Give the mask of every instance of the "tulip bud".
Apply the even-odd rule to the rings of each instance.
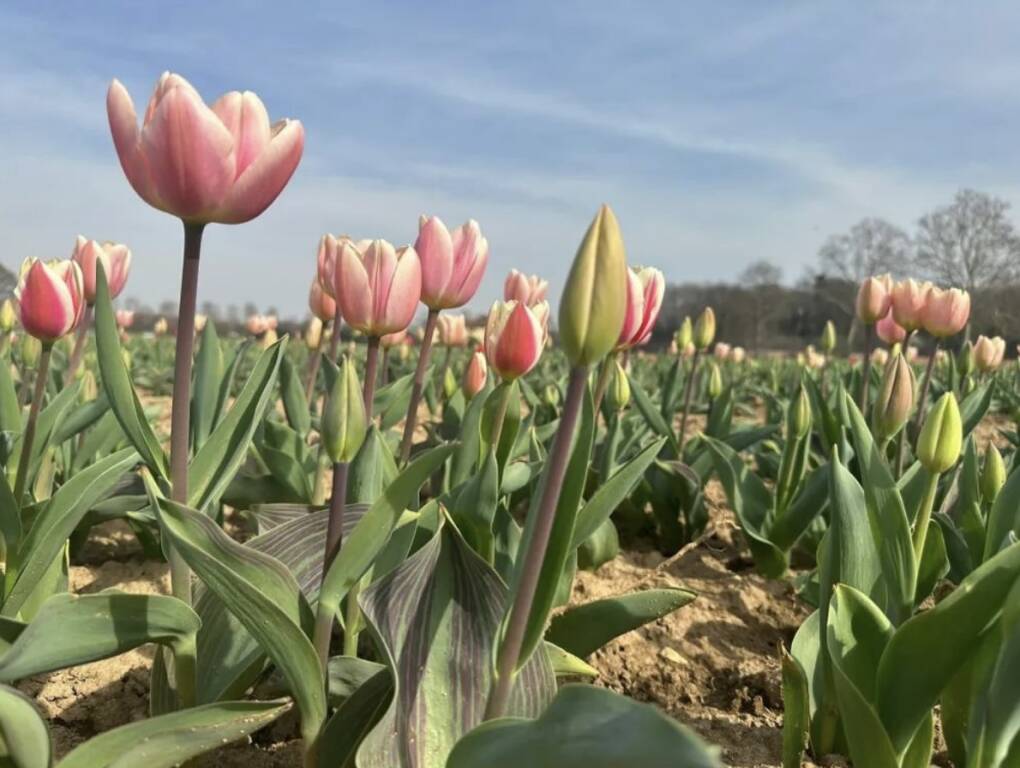
[[[813,422],[813,417],[810,400],[805,388],[801,385],[798,389],[798,394],[790,403],[787,410],[786,431],[788,440],[800,440],[810,434]]]
[[[716,399],[722,392],[723,388],[723,384],[721,371],[718,365],[715,361],[711,361],[709,367],[707,393],[710,399]]]
[[[451,398],[456,392],[458,388],[458,384],[455,376],[450,368],[445,368],[443,385],[444,393],[447,399]]]
[[[968,292],[958,289],[943,290],[933,287],[928,291],[925,304],[921,316],[921,321],[925,330],[931,335],[940,338],[947,338],[955,335],[964,329],[969,319],[971,304],[970,296]]]
[[[462,385],[465,397],[469,400],[479,393],[485,386],[487,378],[488,368],[485,354],[481,351],[477,351],[473,353],[465,370],[463,383]]]
[[[693,342],[699,351],[704,351],[711,345],[715,337],[716,329],[716,322],[714,311],[711,307],[706,307],[697,320],[693,332]]]
[[[547,302],[541,302],[532,307],[514,301],[498,302],[493,303],[486,325],[485,349],[488,365],[506,381],[518,378],[531,370],[538,362],[547,339],[547,329],[549,309]]]
[[[559,404],[561,400],[561,390],[554,384],[548,383],[543,390],[543,399],[546,405],[552,408],[556,408]]]
[[[980,481],[980,485],[983,498],[989,504],[993,503],[999,491],[1006,482],[1006,470],[1002,456],[994,444],[990,444],[985,453],[984,462]]]
[[[628,278],[625,248],[616,218],[611,209],[604,204],[598,211],[579,248],[572,265],[561,298],[559,312],[559,326],[560,342],[570,363],[575,366],[588,366],[600,360],[616,345],[624,320],[627,307],[627,290]]]
[[[22,361],[25,367],[29,368],[33,368],[37,365],[41,352],[41,342],[33,336],[26,333],[22,335],[20,352]]]
[[[56,261],[48,263],[35,259],[27,259],[23,264],[15,295],[18,299],[21,324],[27,333],[50,345],[73,330],[81,319],[85,306],[81,269],[74,261]]]
[[[675,333],[674,338],[678,348],[682,351],[693,341],[693,329],[691,320],[689,316],[685,316],[684,320]]]
[[[352,461],[363,444],[368,426],[368,422],[362,390],[353,363],[345,356],[342,361],[328,401],[323,412],[321,423],[321,440],[327,454],[334,463],[344,463]]]
[[[914,388],[914,378],[912,369],[902,354],[897,354],[887,362],[873,412],[873,427],[878,440],[886,440],[897,434],[907,421],[913,408]]]
[[[613,360],[613,369],[612,378],[606,393],[606,400],[609,407],[613,412],[620,412],[628,405],[631,395],[631,391],[629,381],[626,373],[618,360]]]
[[[830,320],[825,324],[820,341],[820,345],[822,349],[826,354],[830,354],[835,350],[837,343],[837,334],[835,324]]]
[[[959,457],[962,443],[962,426],[960,413],[955,396],[947,392],[938,401],[927,416],[917,443],[917,458],[928,471],[934,474],[942,474],[954,466]]]
[[[957,367],[960,374],[965,377],[969,375],[974,369],[975,364],[974,351],[974,345],[968,340],[962,346],[957,357]]]
[[[10,299],[5,299],[0,307],[0,333],[8,333],[13,330],[16,320],[16,315],[13,303]]]
[[[79,367],[77,374],[81,379],[82,383],[80,393],[81,403],[86,404],[98,399],[98,388],[95,376],[92,371]]]
[[[322,341],[323,323],[318,317],[313,316],[306,327],[304,337],[305,343],[309,350],[319,350]]]
[[[1001,365],[1004,358],[1006,341],[1001,337],[989,337],[980,335],[974,345],[973,350],[975,367],[982,373],[988,373],[994,371]]]
[[[892,300],[892,278],[888,275],[868,277],[862,283],[859,289],[856,301],[856,312],[859,319],[866,325],[873,324],[886,315],[890,308]]]

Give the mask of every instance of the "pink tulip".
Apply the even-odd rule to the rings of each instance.
[[[463,382],[463,390],[466,397],[470,399],[479,393],[485,387],[488,371],[487,361],[484,352],[480,350],[476,350],[472,355],[465,370]]]
[[[548,289],[548,282],[535,275],[526,275],[512,268],[504,284],[504,299],[508,301],[515,300],[530,306],[545,300]]]
[[[117,310],[115,313],[115,320],[118,328],[125,330],[129,328],[133,325],[135,317],[135,312],[130,310]]]
[[[894,307],[881,319],[876,324],[876,332],[879,338],[886,344],[891,345],[902,342],[906,339],[907,333],[906,329],[899,325],[894,317],[895,309],[895,303]]]
[[[18,300],[20,321],[26,332],[46,344],[51,344],[74,329],[82,318],[85,306],[83,280],[81,269],[73,260],[46,263],[35,258],[24,261],[15,295]]]
[[[489,251],[488,242],[481,232],[478,223],[472,219],[450,232],[438,217],[422,216],[419,221],[419,235],[414,247],[421,263],[421,301],[431,309],[436,310],[460,307],[467,303],[476,292],[488,261]]]
[[[903,327],[907,332],[916,330],[922,326],[922,316],[929,292],[932,287],[930,282],[918,282],[911,279],[896,282],[892,289],[892,313],[896,324]]]
[[[467,346],[468,340],[465,315],[457,314],[440,314],[438,320],[439,335],[440,341],[444,346],[451,347],[463,347]]]
[[[513,380],[527,373],[537,364],[546,341],[549,310],[548,303],[542,302],[530,308],[518,301],[498,302],[493,304],[487,320],[485,336],[485,354],[490,367],[505,380]]]
[[[1000,367],[1004,359],[1006,342],[1002,337],[987,337],[981,334],[976,341],[973,348],[975,364],[979,371],[984,372],[993,371]]]
[[[304,131],[299,121],[285,119],[271,125],[265,106],[253,92],[229,92],[208,107],[194,88],[179,74],[164,73],[156,85],[139,129],[134,104],[125,87],[114,79],[107,94],[107,111],[114,143],[124,172],[135,191],[152,206],[195,224],[214,222],[236,224],[255,218],[275,200],[297,167],[303,151]]]
[[[970,297],[967,292],[956,288],[943,290],[933,286],[928,293],[921,320],[924,328],[929,334],[938,338],[946,338],[956,335],[966,326],[969,319],[970,309]]]
[[[380,345],[384,348],[391,348],[403,345],[409,346],[414,344],[414,340],[405,328],[403,329],[380,337]]]
[[[313,315],[324,323],[334,319],[336,312],[336,303],[333,297],[327,294],[318,278],[312,280],[309,292],[309,308]]]
[[[334,280],[338,249],[337,238],[327,233],[320,238],[317,254],[317,279],[323,291],[330,297],[335,299]]]
[[[714,357],[719,360],[726,360],[730,355],[732,348],[730,344],[723,342],[717,342],[714,347],[713,350]]]
[[[868,277],[863,282],[859,289],[856,301],[856,310],[858,318],[864,323],[870,325],[885,316],[889,309],[891,302],[892,280],[890,275]]]
[[[122,292],[128,277],[132,256],[131,252],[125,245],[111,242],[100,243],[94,240],[88,240],[79,234],[71,257],[79,266],[82,271],[85,300],[88,305],[94,304],[96,297],[96,264],[101,261],[106,276],[111,300],[115,298]]]
[[[381,336],[407,328],[414,316],[421,293],[422,273],[418,256],[414,248],[405,246],[397,250],[386,240],[374,240],[362,251],[348,240],[339,250],[335,273],[334,288],[341,313],[350,326],[370,336]]]
[[[650,337],[661,308],[664,294],[665,284],[662,272],[656,268],[647,267],[639,269],[628,268],[628,302],[624,324],[617,343],[617,349],[626,349],[645,343]]]
[[[262,336],[269,328],[268,320],[264,315],[258,314],[254,314],[249,316],[246,320],[245,326],[248,333],[253,336]]]

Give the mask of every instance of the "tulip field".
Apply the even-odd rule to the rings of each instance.
[[[596,210],[556,298],[542,277],[509,271],[502,296],[479,296],[491,246],[476,220],[450,229],[438,215],[422,215],[413,245],[308,232],[309,321],[300,333],[286,333],[274,316],[252,315],[239,333],[195,312],[206,226],[249,222],[274,204],[301,160],[306,135],[296,119],[274,122],[256,94],[232,92],[209,105],[182,76],[164,73],[141,116],[119,81],[108,88],[107,109],[115,156],[142,202],[183,222],[180,310],[139,333],[133,312],[115,306],[133,272],[147,268],[126,245],[77,237],[69,260],[26,260],[14,296],[0,308],[0,553],[0,765],[18,768],[156,768],[179,765],[395,768],[580,768],[847,765],[863,768],[1020,767],[1020,472],[1015,471],[1020,387],[1003,338],[969,337],[970,295],[959,288],[875,274],[858,287],[853,346],[832,321],[817,329],[818,343],[796,354],[750,353],[718,337],[715,311],[708,306],[676,328],[657,327],[669,265],[639,266],[627,256],[623,227],[607,204]],[[465,308],[493,300],[484,324],[471,322]],[[651,344],[655,329],[673,339],[669,346]]]

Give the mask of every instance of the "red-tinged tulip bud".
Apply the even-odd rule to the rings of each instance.
[[[617,220],[611,209],[604,204],[599,210],[582,241],[569,272],[559,306],[559,324],[560,342],[570,363],[575,366],[588,366],[602,359],[617,344],[627,308],[627,285],[628,275],[625,249]]]
[[[998,369],[1004,360],[1006,341],[1001,337],[987,337],[981,334],[973,346],[973,352],[974,364],[980,372],[987,373]]]
[[[897,354],[886,364],[873,412],[873,426],[876,437],[880,440],[886,440],[896,435],[909,419],[913,406],[915,384],[913,371],[902,354]]]
[[[111,242],[100,243],[94,240],[89,240],[79,235],[72,253],[72,260],[78,264],[82,272],[84,293],[87,304],[94,304],[96,297],[96,263],[102,263],[106,275],[111,299],[117,298],[125,286],[129,274],[132,256],[131,252],[125,245]]]
[[[20,352],[22,363],[25,368],[36,368],[41,354],[42,346],[39,339],[26,333],[22,335],[21,339]]]
[[[800,386],[796,397],[790,403],[787,410],[786,428],[788,440],[800,440],[810,434],[813,422],[813,418],[810,400],[804,387]]]
[[[469,400],[483,390],[486,384],[488,369],[485,354],[481,351],[476,351],[472,355],[465,370],[463,382],[463,390],[466,398]]]
[[[909,279],[895,283],[892,288],[892,305],[891,309],[894,322],[908,332],[919,329],[923,324],[923,313],[927,302],[928,294],[932,287],[930,282],[921,282]]]
[[[636,269],[628,268],[627,310],[625,316],[624,324],[617,342],[617,349],[626,349],[645,343],[649,339],[661,309],[665,286],[664,278],[660,270],[649,267]]]
[[[895,344],[901,344],[906,338],[907,334],[907,330],[898,324],[895,319],[893,310],[891,310],[876,323],[876,332],[879,338],[885,343],[891,346]]]
[[[990,443],[985,455],[980,482],[981,492],[986,503],[992,504],[1006,481],[1006,468],[1002,457],[995,445]]]
[[[944,290],[934,287],[929,290],[922,315],[922,325],[929,334],[938,338],[946,338],[956,335],[967,325],[970,313],[970,297],[967,292],[956,288]]]
[[[309,308],[313,315],[321,321],[326,322],[333,320],[336,313],[336,302],[324,289],[318,278],[312,280],[310,288],[308,300]]]
[[[21,275],[15,294],[19,302],[19,311],[21,324],[27,333],[50,345],[76,327],[84,312],[85,305],[82,275],[79,267],[74,261],[56,261],[48,264],[37,259],[28,259],[22,266]]]
[[[494,302],[490,311],[486,327],[485,354],[489,365],[504,381],[510,381],[526,374],[537,364],[545,344],[549,311],[547,303],[543,302],[530,308],[518,302]]]
[[[612,412],[619,412],[626,408],[630,401],[631,395],[631,390],[627,374],[618,359],[613,359],[612,364],[612,377],[606,392],[606,402]]]
[[[888,275],[867,277],[862,283],[859,289],[856,301],[856,310],[858,318],[867,325],[873,324],[883,317],[889,310],[891,302],[892,278]]]
[[[825,325],[820,340],[820,346],[824,353],[831,355],[834,351],[837,345],[837,333],[835,325],[830,319]]]
[[[180,75],[164,73],[158,82],[139,127],[134,104],[125,87],[114,79],[107,94],[107,110],[112,136],[122,168],[136,193],[151,205],[193,224],[214,222],[236,224],[255,218],[275,200],[297,167],[303,151],[304,131],[300,121],[286,120],[271,123],[265,106],[253,92],[229,92],[209,107],[194,88]]]
[[[934,474],[941,474],[953,467],[959,458],[962,444],[962,423],[959,409],[955,396],[950,392],[946,392],[938,401],[927,415],[917,443],[917,458],[928,471]]]
[[[710,307],[706,307],[696,321],[693,332],[693,342],[696,348],[701,351],[707,350],[711,345],[715,337],[716,329],[716,321],[714,310]]]
[[[335,290],[341,313],[350,326],[370,336],[380,336],[406,329],[413,318],[420,298],[422,281],[421,267],[416,251],[408,245],[397,250],[385,240],[373,240],[362,251],[352,242],[341,243],[335,275]]]
[[[548,282],[535,275],[528,276],[512,268],[504,284],[504,300],[508,301],[515,300],[530,306],[547,299]]]
[[[0,306],[0,333],[6,334],[11,332],[14,328],[16,322],[17,316],[14,304],[10,299],[5,299]]]
[[[678,348],[682,352],[693,343],[693,325],[689,316],[685,316],[683,321],[675,333],[674,338]]]
[[[346,463],[352,461],[363,444],[368,428],[368,419],[364,403],[364,395],[353,363],[345,356],[342,360],[340,368],[322,416],[321,429],[322,444],[333,463]]]
[[[468,343],[468,334],[465,316],[461,314],[441,313],[438,318],[439,342],[446,347],[466,347]]]
[[[422,216],[419,221],[419,235],[414,248],[421,262],[421,302],[435,310],[460,307],[467,303],[475,294],[487,265],[489,254],[488,242],[481,232],[478,223],[470,220],[450,233],[438,217]]]

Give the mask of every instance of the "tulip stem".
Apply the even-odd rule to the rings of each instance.
[[[616,358],[616,351],[611,351],[602,362],[596,385],[593,402],[594,408],[594,413],[597,418],[600,411],[600,407],[608,385],[611,371]]]
[[[511,398],[514,380],[502,382],[500,386],[501,391],[498,394],[498,399],[491,432],[491,448],[498,453],[499,445],[505,420],[508,410],[509,403]]]
[[[868,419],[868,402],[871,373],[872,333],[872,326],[869,324],[864,324],[864,354],[862,378],[859,407],[866,423]]]
[[[326,543],[322,573],[323,582],[340,549],[342,542],[342,531],[345,506],[349,462],[337,462],[333,467],[332,494],[329,507]],[[329,647],[335,613],[333,607],[320,602],[317,612],[314,633],[314,645],[318,653],[324,674],[327,667]]]
[[[204,224],[184,222],[184,250],[177,327],[171,414],[171,439],[170,454],[172,500],[184,505],[188,504],[188,482],[190,411],[190,393],[200,252]],[[190,606],[192,602],[190,568],[175,547],[167,541],[166,547],[170,564],[173,595]]]
[[[446,376],[449,369],[453,347],[451,346],[446,346],[441,366],[437,380],[441,389],[445,389]]]
[[[439,315],[439,309],[429,309],[420,352],[415,373],[412,391],[408,407],[400,449],[399,465],[406,464],[410,456],[417,419],[417,413],[423,390],[425,374],[429,360],[433,338]]]
[[[367,420],[370,424],[374,416],[373,405],[377,372],[380,340],[379,336],[369,336],[367,343],[365,370],[365,378],[363,386],[363,393]]]
[[[338,362],[339,344],[341,335],[342,317],[338,302],[333,321],[330,348],[330,358],[334,363]]]
[[[929,356],[927,363],[918,401],[917,410],[915,414],[914,425],[915,429],[919,429],[923,421],[934,364],[940,345],[940,340],[935,338],[934,346]]]
[[[14,490],[14,497],[18,505],[22,504],[32,452],[38,417],[45,391],[52,348],[52,343],[44,343],[38,363],[33,395],[28,418],[22,437],[22,448],[18,466]]]
[[[678,444],[678,458],[682,458],[687,423],[693,391],[696,372],[700,358],[700,349],[696,348],[692,360],[685,387],[684,401],[681,419]]]
[[[382,349],[382,359],[380,368],[379,379],[380,386],[386,386],[389,381],[389,360],[391,349],[388,345]]]
[[[577,366],[571,369],[566,398],[561,418],[548,459],[548,474],[542,486],[542,494],[537,507],[534,527],[520,571],[520,577],[506,621],[506,628],[496,661],[496,675],[486,708],[484,719],[489,720],[503,716],[507,708],[520,659],[521,652],[542,568],[552,531],[557,506],[568,464],[571,446],[587,384],[588,370],[586,366]]]
[[[307,378],[305,390],[306,401],[314,411],[313,397],[318,376],[321,358],[321,335],[319,342],[311,349],[311,353],[308,364]]]
[[[65,373],[64,380],[65,385],[70,384],[73,380],[81,361],[89,330],[92,324],[93,306],[87,305],[77,329],[73,350]]]
[[[931,514],[938,488],[939,475],[937,473],[929,472],[928,482],[925,493],[917,513],[912,537],[916,567],[919,571],[924,550]]]

